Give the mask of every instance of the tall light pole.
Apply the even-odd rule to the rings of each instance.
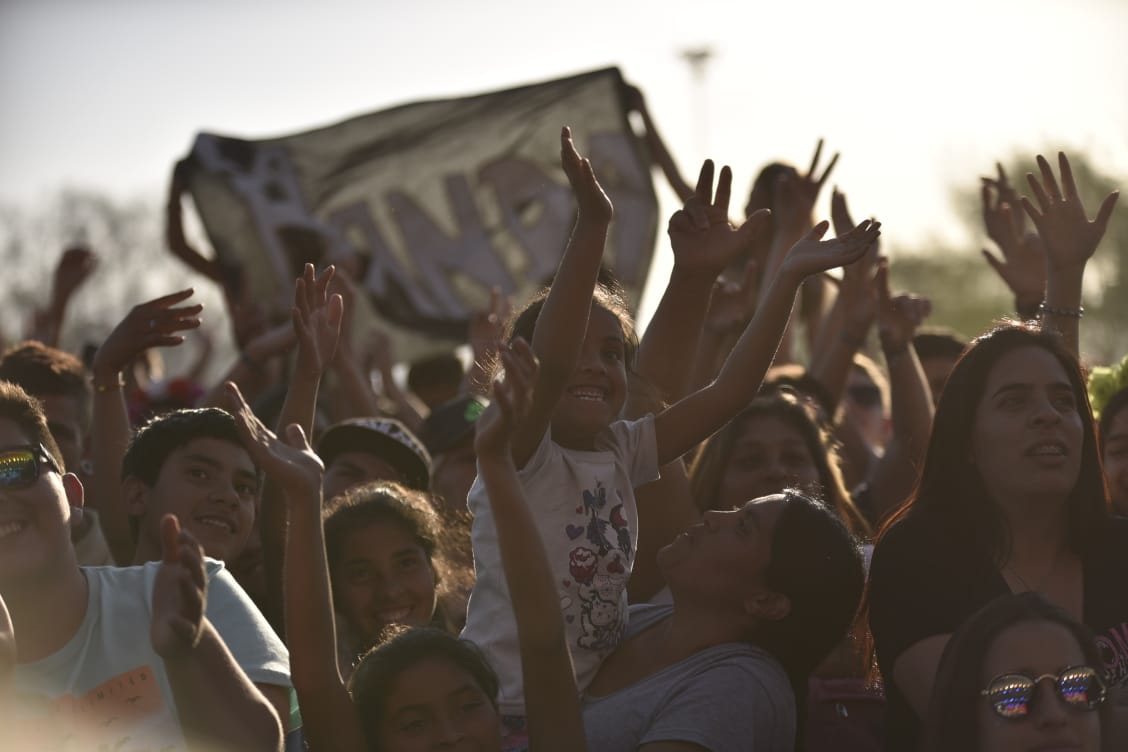
[[[693,125],[695,138],[699,152],[699,157],[704,158],[708,151],[708,116],[706,104],[706,67],[713,54],[712,48],[706,46],[683,49],[680,56],[689,65],[692,81],[692,91],[694,120]]]

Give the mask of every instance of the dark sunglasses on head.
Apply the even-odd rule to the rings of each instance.
[[[1051,679],[1058,697],[1070,708],[1086,711],[1093,711],[1105,700],[1107,691],[1100,674],[1093,668],[1086,666],[1075,666],[1064,669],[1060,675],[1045,674],[1035,678],[1016,673],[1003,674],[992,679],[987,688],[980,693],[988,698],[994,712],[1001,718],[1017,720],[1028,717],[1031,712],[1038,685],[1044,679]]]
[[[0,452],[0,489],[20,489],[29,487],[37,481],[41,473],[41,468],[44,463],[53,471],[61,474],[61,469],[45,447],[40,444],[6,449]]]

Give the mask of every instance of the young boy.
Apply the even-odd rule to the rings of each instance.
[[[38,404],[19,387],[0,381],[0,597],[9,613],[18,656],[5,706],[0,709],[5,737],[22,749],[217,749],[280,750],[283,733],[277,712],[259,687],[288,698],[288,653],[244,594],[220,565],[205,561],[198,543],[169,514],[156,526],[160,547],[156,561],[137,567],[79,567],[70,540],[70,528],[82,518],[83,486],[74,474],[61,474],[61,457]]]

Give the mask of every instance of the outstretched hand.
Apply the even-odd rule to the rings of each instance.
[[[320,378],[331,362],[339,342],[344,308],[343,297],[339,294],[328,295],[328,288],[334,276],[335,268],[329,265],[320,275],[316,275],[313,265],[306,263],[302,276],[296,279],[292,319],[299,346],[296,368],[305,375]]]
[[[56,265],[53,284],[53,302],[57,305],[64,305],[72,297],[74,293],[89,277],[97,267],[98,257],[90,248],[82,245],[70,246],[64,251]]]
[[[845,267],[838,293],[844,307],[843,313],[854,331],[868,331],[876,315],[878,300],[878,293],[875,284],[875,278],[881,259],[879,242],[875,240],[858,261]],[[831,201],[831,212],[836,235],[840,237],[846,235],[856,227],[848,209],[845,194],[833,189]]]
[[[880,235],[880,222],[865,220],[852,230],[831,240],[822,240],[830,225],[826,220],[819,223],[790,249],[779,270],[776,277],[789,277],[796,286],[809,276],[840,266],[848,265],[862,258],[874,245]]]
[[[1009,182],[1002,164],[997,164],[998,179],[984,178],[981,192],[982,210],[986,232],[1001,252],[1001,259],[986,249],[981,250],[985,259],[1013,293],[1019,311],[1038,305],[1044,295],[1046,280],[1046,254],[1039,234],[1025,232],[1024,214],[1019,208],[1021,199]]]
[[[300,496],[316,497],[320,504],[324,464],[311,448],[300,425],[295,423],[286,426],[282,440],[266,427],[253,412],[234,383],[229,382],[224,385],[225,406],[234,417],[240,438],[255,464],[271,477],[284,490],[288,497]]]
[[[878,330],[883,350],[887,354],[901,353],[911,342],[917,330],[931,312],[931,304],[928,299],[910,294],[891,295],[888,277],[888,264],[884,259],[877,269],[876,280],[879,300],[878,307]]]
[[[136,305],[117,325],[98,349],[94,358],[92,369],[96,381],[105,383],[113,379],[142,353],[149,348],[175,346],[182,344],[185,338],[177,333],[197,328],[200,324],[199,314],[204,306],[199,304],[176,308],[177,303],[183,302],[194,294],[191,288]]]
[[[613,216],[613,208],[610,200],[597,180],[589,159],[580,156],[574,144],[570,128],[566,126],[561,131],[561,163],[578,203],[580,221],[607,225]]]
[[[1059,152],[1060,188],[1049,164],[1042,155],[1036,156],[1040,172],[1040,180],[1032,174],[1027,174],[1027,179],[1037,201],[1037,207],[1026,197],[1021,198],[1024,208],[1036,227],[1045,247],[1048,269],[1059,271],[1081,271],[1095,251],[1107,228],[1108,222],[1119,195],[1119,191],[1113,191],[1103,200],[1094,220],[1090,221],[1079,196],[1068,159],[1064,153]]]
[[[511,346],[501,349],[500,355],[504,371],[504,379],[496,379],[492,386],[492,403],[476,422],[474,448],[480,458],[493,459],[511,458],[511,444],[514,427],[527,413],[532,401],[532,394],[539,366],[531,347],[523,338],[516,338]]]
[[[204,564],[202,547],[187,530],[182,529],[175,515],[165,514],[160,521],[160,535],[162,547],[162,562],[154,581],[152,597],[151,642],[154,651],[164,659],[183,656],[191,652],[198,644],[202,635],[207,601],[207,579]]]
[[[694,195],[687,200],[683,208],[675,212],[670,218],[668,230],[674,255],[674,268],[707,273],[715,277],[735,262],[752,244],[754,237],[769,226],[770,211],[765,209],[755,211],[738,229],[729,220],[728,211],[731,195],[732,173],[728,165],[722,168],[717,183],[715,196],[713,192],[714,163],[706,159],[701,169]]]

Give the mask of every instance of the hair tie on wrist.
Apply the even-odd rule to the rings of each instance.
[[[1059,308],[1047,306],[1044,301],[1038,305],[1038,310],[1043,316],[1050,315],[1064,317],[1070,317],[1080,319],[1084,313],[1084,308],[1079,305],[1076,309],[1070,308]]]

